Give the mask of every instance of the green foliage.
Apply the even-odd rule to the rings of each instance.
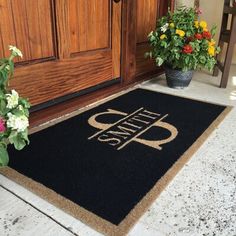
[[[0,144],[0,167],[2,166],[6,166],[8,164],[9,160],[8,151],[7,153],[6,145],[5,145],[1,143]]]
[[[151,32],[148,37],[151,48],[151,50],[145,54],[145,57],[149,57],[154,59],[158,67],[164,64],[168,65],[176,69],[180,69],[184,71],[193,70],[203,67],[211,71],[216,63],[215,55],[221,50],[215,46],[215,44],[213,37],[216,31],[216,25],[209,31],[207,28],[207,23],[204,21],[198,21],[198,12],[193,8],[189,8],[181,7],[173,13],[170,12],[165,16],[158,20],[156,30]]]
[[[22,58],[22,53],[16,47],[10,46],[11,56],[8,58],[0,59],[0,166],[4,166],[8,164],[9,159],[7,151],[7,144],[13,144],[16,149],[19,150],[24,149],[25,145],[29,144],[28,133],[28,122],[30,103],[24,98],[20,97],[16,91],[8,89],[9,79],[13,76],[14,68],[14,64],[13,60],[15,56],[21,56]]]

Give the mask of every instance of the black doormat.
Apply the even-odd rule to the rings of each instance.
[[[229,107],[192,100],[141,89],[136,89],[60,123],[36,133],[30,136],[30,146],[19,152],[10,148],[10,167],[0,169],[3,174],[23,185],[52,203],[103,233],[111,235],[125,235],[129,230],[191,156],[199,147],[229,111]]]

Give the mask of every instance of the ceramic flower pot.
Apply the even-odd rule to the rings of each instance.
[[[164,69],[166,77],[168,87],[178,89],[182,89],[189,86],[187,85],[189,85],[193,75],[193,70],[187,71],[185,72],[181,70],[174,69],[168,66],[164,66]]]

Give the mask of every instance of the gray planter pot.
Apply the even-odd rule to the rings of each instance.
[[[165,73],[168,87],[178,89],[182,89],[188,86],[192,78],[193,74],[193,70],[184,72],[181,70],[173,69],[167,66],[164,66]]]

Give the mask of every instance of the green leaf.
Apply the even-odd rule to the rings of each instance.
[[[26,143],[25,140],[20,137],[20,135],[16,135],[18,136],[13,137],[13,142],[15,149],[20,150],[21,150],[25,147]]]
[[[24,111],[19,110],[16,108],[12,110],[11,113],[14,114],[14,115],[19,117],[20,116],[24,115]]]
[[[185,64],[188,64],[190,59],[189,57],[185,57],[184,62],[185,60]]]
[[[3,70],[0,70],[0,73],[1,83],[5,83],[6,79],[7,81],[8,75],[7,71]]]
[[[221,52],[221,48],[220,47],[216,47],[216,52],[217,54]]]
[[[189,37],[193,34],[192,33],[191,31],[187,31],[186,34],[187,37]]]
[[[12,143],[17,150],[21,150],[27,145],[25,144],[29,144],[28,133],[28,129],[26,129],[26,130],[20,133],[17,133],[17,131],[12,130],[9,136],[9,141],[11,145]]]
[[[156,59],[156,63],[159,67],[160,66],[162,65],[164,61],[161,57],[157,57]]]
[[[20,97],[19,102],[21,104],[25,107],[23,108],[28,108],[26,109],[30,108],[30,103],[27,101],[28,100]]]
[[[214,25],[211,30],[211,34],[213,38],[214,37],[216,33],[217,26],[215,25]]]
[[[167,42],[165,41],[161,41],[161,46],[165,48],[167,48]]]
[[[0,107],[1,113],[5,114],[4,113],[4,112],[6,108],[6,104],[5,100],[1,99],[0,100]]]
[[[0,167],[5,166],[7,166],[9,161],[9,158],[7,150],[5,146],[1,144],[0,147]]]
[[[149,38],[150,42],[157,40],[156,39],[154,35],[153,35]]]
[[[205,64],[206,60],[207,59],[203,56],[200,56],[199,59],[202,64]]]
[[[10,60],[9,59],[9,63],[8,61],[10,68],[10,75],[13,75],[14,69],[14,62]]]
[[[26,129],[22,132],[21,133],[21,137],[25,140],[28,145],[30,142],[28,138],[28,129]]]
[[[13,144],[14,142],[15,137],[17,136],[17,132],[13,130],[13,132],[12,130],[9,136],[9,140],[10,144]]]

